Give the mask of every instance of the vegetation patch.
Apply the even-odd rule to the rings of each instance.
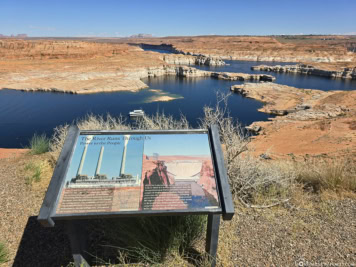
[[[31,149],[30,153],[33,155],[41,154],[49,151],[50,143],[49,137],[48,139],[45,134],[40,135],[34,134],[30,141],[30,149]]]
[[[327,159],[323,160],[319,159],[308,159],[304,162],[296,163],[295,169],[296,167],[297,176],[296,181],[304,185],[305,188],[314,192],[320,192],[324,190],[341,191],[349,191],[356,192],[356,163],[354,159]]]
[[[199,261],[199,266],[203,261],[203,257],[196,250],[195,246],[199,240],[201,240],[206,230],[206,216],[161,216],[157,217],[149,217],[127,218],[95,221],[91,226],[92,230],[100,234],[96,237],[101,241],[96,241],[95,252],[97,264],[130,264],[130,263],[155,265],[166,261],[170,262],[181,263],[185,260],[192,261]]]
[[[8,252],[6,248],[4,243],[0,242],[0,264],[4,263],[8,261]]]
[[[41,165],[32,161],[28,162],[30,163],[27,163],[24,169],[25,173],[25,183],[28,185],[32,185],[34,181],[35,182],[39,182],[41,181],[42,169]]]

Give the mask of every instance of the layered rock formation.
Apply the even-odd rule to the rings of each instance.
[[[225,62],[219,58],[215,57],[206,56],[202,55],[200,55],[196,57],[195,62],[196,65],[200,65],[215,66],[220,66],[225,65]]]
[[[178,55],[164,55],[163,57],[162,55],[162,60],[169,64],[182,65],[195,65],[196,59],[194,56]]]
[[[161,58],[168,64],[189,65],[197,65],[216,66],[220,66],[225,65],[225,62],[219,58],[215,57],[211,57],[202,55],[197,56],[187,55],[166,55]]]
[[[65,40],[61,41],[56,40],[45,40],[35,41],[12,39],[0,39],[0,59],[32,59],[30,60],[38,59],[42,60],[49,59],[86,59],[98,57],[111,57],[121,55],[123,55],[129,51],[139,50],[139,48],[131,47],[127,45],[111,43],[97,43],[78,41]]]
[[[244,84],[231,86],[231,90],[241,94],[246,97],[255,99],[265,103],[265,104],[259,111],[286,118],[296,120],[312,120],[317,119],[332,118],[345,115],[348,110],[346,106],[332,104],[314,105],[318,100],[334,94],[336,93],[332,91],[327,92],[318,90],[306,89],[300,89],[293,87],[272,83],[246,83]]]
[[[156,45],[144,44],[137,44],[143,49],[154,49],[168,52],[173,54],[170,54],[163,56],[163,60],[169,64],[190,65],[195,65],[218,66],[225,65],[225,62],[218,57],[207,56],[202,54],[198,54],[186,53],[177,49],[173,45],[165,44]],[[136,44],[131,44],[132,45],[138,45]]]
[[[351,36],[279,36],[273,37],[259,36],[199,36],[197,37],[176,37],[160,39],[158,38],[135,40],[135,42],[140,43],[145,42],[146,44],[159,45],[164,41],[165,44],[170,44],[177,53],[182,53],[186,55],[202,55],[216,57],[223,59],[238,60],[263,61],[298,62],[340,62],[349,63],[356,62],[356,54],[353,49],[356,43],[355,37]]]
[[[25,72],[0,74],[0,88],[14,89],[18,90],[27,91],[62,92],[62,93],[83,94],[120,91],[136,91],[148,87],[145,83],[139,79],[149,77],[156,77],[166,75],[174,75],[182,77],[209,77],[226,80],[238,80],[243,81],[247,80],[270,81],[274,80],[273,76],[262,74],[224,73],[205,71],[186,66],[180,66],[164,65],[154,67],[138,68],[120,71],[111,69],[103,71],[85,70],[80,69],[72,72],[64,69],[48,70],[29,70]]]
[[[339,71],[333,70],[328,70],[320,69],[310,65],[300,64],[296,64],[298,65],[287,65],[283,66],[279,65],[271,66],[263,65],[255,66],[251,67],[252,70],[267,71],[276,72],[297,73],[301,74],[310,75],[320,76],[332,78],[353,79],[356,79],[356,67],[352,68],[342,68],[344,69]]]
[[[121,91],[138,91],[148,86],[139,79],[167,75],[175,75],[183,77],[209,77],[227,80],[274,80],[273,76],[267,75],[258,75],[213,72],[200,70],[186,66],[175,66],[179,64],[223,64],[222,60],[200,56],[174,55],[161,56],[162,54],[147,52],[138,47],[125,44],[76,41],[62,41],[47,40],[27,41],[10,39],[12,40],[0,40],[0,89],[4,88],[31,91],[60,92],[78,94]]]
[[[143,49],[148,49],[159,50],[166,51],[170,53],[177,54],[181,54],[182,52],[178,50],[171,44],[164,44],[166,43],[156,44],[158,45],[154,44],[136,43],[130,43],[130,45],[137,45]]]
[[[308,89],[302,89],[271,83],[247,83],[243,85],[232,86],[230,89],[247,97],[252,98],[266,103],[259,111],[279,115],[266,122],[255,122],[247,128],[259,134],[253,138],[252,145],[258,155],[268,151],[271,156],[275,158],[285,157],[293,152],[293,156],[318,155],[327,155],[331,156],[349,154],[356,155],[356,119],[356,91],[323,91]]]

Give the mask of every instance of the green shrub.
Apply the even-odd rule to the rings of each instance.
[[[35,164],[34,162],[30,162],[25,166],[24,170],[26,171],[25,180],[25,181],[27,185],[31,185],[34,182],[40,182],[42,173],[42,169],[40,164]]]
[[[0,244],[0,264],[4,263],[8,261],[8,252],[5,246],[5,243],[4,245],[1,241]]]
[[[47,138],[45,134],[40,135],[34,134],[30,141],[30,147],[31,151],[30,153],[34,155],[41,154],[49,151],[49,145],[50,141],[49,138]]]
[[[161,263],[170,258],[178,255],[183,258],[187,257],[193,249],[196,242],[201,239],[206,230],[206,216],[160,216],[156,217],[123,218],[119,220],[102,220],[95,222],[92,226],[94,231],[103,235],[101,238],[101,244],[108,244],[112,253],[116,255],[116,259],[121,264],[135,263],[150,264],[150,265]],[[107,263],[106,257],[97,252],[98,263]],[[98,246],[97,250],[103,250]]]

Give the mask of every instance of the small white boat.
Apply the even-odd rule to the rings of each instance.
[[[145,114],[143,110],[134,110],[131,112],[129,112],[129,116],[132,117],[141,117],[145,115],[143,114]]]

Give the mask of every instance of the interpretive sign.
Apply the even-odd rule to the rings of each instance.
[[[69,220],[97,218],[152,215],[209,214],[207,250],[212,256],[216,252],[219,217],[221,213],[224,219],[231,219],[234,213],[233,205],[224,165],[217,127],[213,127],[208,130],[145,131],[81,131],[73,125],[69,130],[68,134],[39,214],[38,219],[44,226],[54,226],[55,220]],[[73,241],[76,247],[79,244]],[[71,233],[78,231],[72,229]]]
[[[197,133],[193,134],[150,134],[100,135],[80,134],[78,138],[65,180],[65,184],[62,190],[56,210],[56,214],[61,214],[107,212],[107,213],[125,211],[156,210],[209,209],[216,209],[220,207],[210,147],[207,133]]]

